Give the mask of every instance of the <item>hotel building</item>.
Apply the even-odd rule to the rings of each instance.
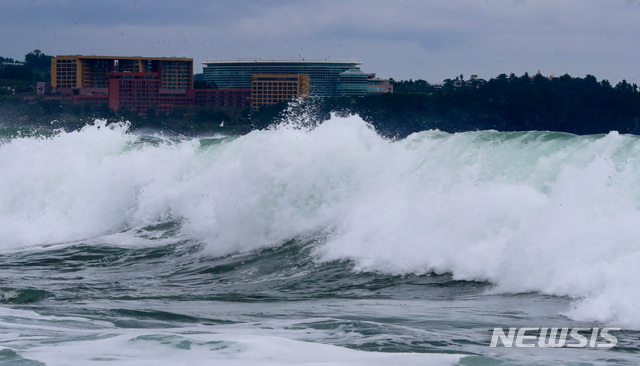
[[[193,88],[193,58],[161,58],[114,56],[88,56],[72,55],[70,56],[56,56],[51,61],[51,83],[53,88],[93,88],[98,89],[107,88],[109,83],[109,72],[156,73],[162,89],[188,89]]]
[[[257,108],[264,105],[270,105],[303,97],[308,97],[310,92],[309,85],[309,75],[287,74],[254,74],[252,77],[252,87],[251,91],[252,101],[252,107]]]
[[[251,89],[193,89],[193,60],[189,58],[167,58],[108,56],[89,56],[69,55],[52,58],[51,86],[54,93],[70,96],[74,103],[87,102],[95,104],[108,104],[113,111],[125,108],[145,114],[151,107],[157,107],[157,112],[170,113],[175,105],[217,105],[228,107],[250,108],[251,104]]]

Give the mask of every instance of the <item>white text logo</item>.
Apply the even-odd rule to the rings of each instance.
[[[553,327],[549,328],[543,327],[539,328],[531,327],[513,328],[494,328],[493,331],[490,347],[497,347],[500,341],[504,347],[546,347],[568,347],[579,348],[584,347],[613,348],[619,340],[609,332],[620,331],[620,328],[561,328]]]

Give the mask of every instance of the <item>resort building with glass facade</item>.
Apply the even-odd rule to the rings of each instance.
[[[309,75],[309,93],[311,97],[348,96],[359,95],[365,95],[367,91],[367,74],[362,73],[359,68],[360,62],[353,60],[320,60],[298,59],[249,59],[239,60],[215,60],[203,62],[204,81],[215,84],[217,88],[252,88],[253,74],[268,74]]]

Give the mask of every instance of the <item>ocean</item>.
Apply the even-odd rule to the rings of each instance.
[[[475,131],[453,134],[429,130],[393,140],[381,136],[358,116],[335,116],[316,126],[290,120],[272,128],[238,136],[181,137],[155,131],[130,131],[129,125],[98,120],[75,132],[48,132],[0,127],[0,365],[119,365],[638,365],[640,359],[640,138],[618,134],[579,136],[564,133]],[[597,335],[584,346],[540,347],[531,334],[554,327]],[[524,342],[490,347],[495,329],[532,328]],[[612,347],[597,347],[606,343],[599,330],[610,327],[617,343]]]

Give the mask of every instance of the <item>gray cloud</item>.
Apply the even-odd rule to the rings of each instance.
[[[622,79],[640,83],[636,63],[640,52],[636,21],[640,7],[640,1],[552,0],[459,0],[455,1],[423,0],[391,1],[375,0],[275,1],[135,0],[85,1],[59,0],[5,0],[0,11],[1,56],[20,58],[36,47],[49,54],[107,54],[193,57],[197,65],[204,60],[220,58],[258,57],[354,58],[363,62],[363,70],[396,79],[421,78],[435,82],[461,74],[490,78],[502,73],[529,73],[585,75],[590,74],[616,82]]]

